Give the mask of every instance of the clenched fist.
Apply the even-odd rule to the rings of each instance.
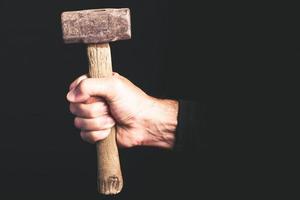
[[[81,130],[81,135],[82,139],[90,143],[94,143],[107,137],[112,127],[116,125],[117,131],[117,142],[120,147],[130,147],[144,145],[171,149],[175,141],[175,132],[177,124],[178,102],[174,100],[160,99],[155,98],[148,95],[123,76],[113,72],[113,76],[106,78],[89,78],[84,75],[76,79],[70,86],[67,98],[70,103],[70,111],[76,116],[74,122],[75,126]]]

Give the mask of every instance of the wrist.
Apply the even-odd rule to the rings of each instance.
[[[175,141],[175,134],[177,125],[178,105],[178,101],[175,100],[161,99],[150,97],[150,107],[149,111],[143,118],[143,122],[146,129],[146,133],[143,138],[142,145],[147,146],[151,146],[163,148],[168,149],[172,149],[174,145]]]

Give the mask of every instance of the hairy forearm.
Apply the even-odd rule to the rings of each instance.
[[[151,98],[152,103],[151,104],[151,111],[146,115],[145,120],[145,125],[147,132],[146,136],[143,139],[143,145],[147,146],[151,146],[163,148],[170,149],[174,146],[175,140],[175,133],[177,124],[178,106],[178,101],[174,100],[161,99]]]

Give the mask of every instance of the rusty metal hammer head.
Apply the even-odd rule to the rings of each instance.
[[[63,12],[61,16],[63,37],[65,43],[85,43],[89,44],[94,43],[105,43],[120,40],[125,40],[131,38],[131,32],[130,11],[128,8],[124,8],[116,9],[109,8],[107,9],[95,9],[87,10],[73,11]]]

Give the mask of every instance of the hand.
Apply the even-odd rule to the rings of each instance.
[[[70,86],[70,90],[67,95],[67,98],[70,103],[70,111],[76,116],[74,122],[75,126],[81,130],[81,135],[82,139],[90,143],[94,143],[107,137],[112,127],[116,124],[117,132],[117,142],[120,147],[130,147],[143,145],[148,146],[152,146],[164,148],[172,148],[175,140],[175,132],[177,124],[178,102],[174,100],[165,100],[152,97],[148,95],[124,77],[114,72],[112,77],[106,78],[88,78],[84,75],[75,80]]]

